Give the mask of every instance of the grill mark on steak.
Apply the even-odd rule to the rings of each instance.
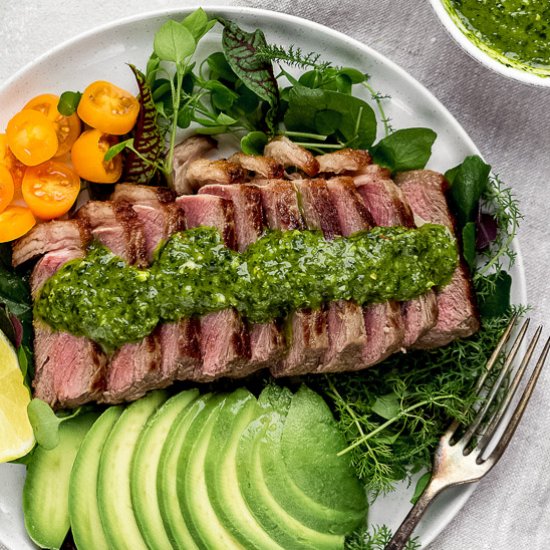
[[[399,349],[403,341],[404,331],[399,306],[394,302],[387,302],[380,304],[374,304],[362,308],[366,338],[366,342],[363,348],[362,361],[357,363],[354,370],[373,365],[381,361]],[[340,218],[344,220],[342,234],[346,236],[371,227],[366,222],[365,205],[359,206],[362,200],[356,189],[352,178],[346,177],[337,177],[328,180],[328,185],[331,195],[335,201]],[[357,324],[360,331],[362,325]]]
[[[185,228],[185,221],[182,211],[174,204],[175,194],[170,189],[130,184],[118,184],[111,198],[116,202],[123,201],[133,208],[142,226],[148,260],[151,261],[158,245],[172,234]],[[158,341],[161,355],[159,385],[164,385],[175,379],[181,380],[192,379],[195,373],[199,371],[201,362],[200,349],[200,325],[196,319],[183,319],[177,322],[161,324],[155,329],[155,334]],[[146,350],[142,352],[146,357],[151,354]]]
[[[450,283],[436,292],[438,309],[437,321],[434,327],[415,342],[414,347],[421,348],[431,348],[443,346],[457,338],[470,336],[479,329],[479,317],[475,300],[475,295],[467,267],[462,259],[455,272]],[[443,175],[429,170],[416,170],[397,175],[396,181],[405,195],[413,211],[417,224],[428,222],[440,224],[448,227],[451,232],[455,233],[455,225],[453,217],[449,210],[446,197],[448,185]]]
[[[103,389],[103,377],[107,359],[97,344],[84,337],[75,336],[66,332],[56,332],[36,316],[33,321],[34,331],[34,351],[35,373],[33,381],[34,396],[46,401],[53,408],[75,407],[99,398]],[[38,290],[44,282],[67,262],[84,256],[83,247],[47,252],[38,262],[34,268],[31,277],[31,286],[33,298],[37,297]]]
[[[322,360],[328,348],[327,315],[325,310],[303,310],[292,313],[286,322],[287,328],[285,334],[290,336],[287,342],[288,346],[288,354],[279,362],[274,364],[270,370],[273,376],[279,377],[305,373],[314,371]],[[281,180],[264,181],[260,189],[267,222],[269,228],[285,231],[296,229],[305,229],[305,224],[300,212],[296,190],[292,182]]]
[[[85,221],[90,228],[93,238],[111,250],[115,255],[119,256],[130,264],[143,268],[147,263],[145,241],[137,215],[128,203],[124,201],[114,203],[110,201],[90,201],[80,208],[76,214],[77,218]]]
[[[12,263],[14,268],[28,261],[33,260],[43,255],[48,252],[60,251],[67,249],[77,250],[86,247],[91,238],[91,234],[87,224],[82,221],[76,220],[55,220],[38,224],[24,236],[16,241],[13,246]]]
[[[341,300],[328,304],[326,317],[328,333],[328,348],[316,370],[320,372],[334,372],[357,369],[363,364],[362,357],[363,349],[368,344],[362,308],[353,302]],[[331,193],[325,180],[321,179],[314,180],[298,180],[294,182],[299,194],[301,208],[306,225],[309,229],[322,231],[326,239],[332,239],[337,235],[342,235],[337,208],[331,198]]]
[[[199,378],[203,380],[210,380],[222,376],[240,376],[240,372],[246,369],[250,356],[249,337],[241,318],[235,309],[230,308],[205,315],[200,318],[202,367],[200,371]],[[236,249],[236,240],[233,207],[233,203],[215,195],[202,194],[177,197],[176,204],[184,211],[187,227],[207,226],[216,228],[223,237],[226,246]]]
[[[370,165],[353,179],[360,194],[376,225],[389,227],[394,226],[415,227],[414,216],[403,192],[390,177],[390,171],[377,165]],[[423,295],[410,301],[401,303],[401,313],[403,318],[404,336],[402,344],[404,348],[411,347],[422,335],[435,326],[437,319],[437,300],[434,291],[429,291]]]
[[[232,202],[233,206],[237,247],[240,252],[244,251],[251,244],[261,237],[263,230],[263,214],[261,192],[256,186],[242,185],[227,186],[219,185],[210,185],[202,188],[198,193],[215,195]],[[281,359],[285,350],[284,336],[275,322],[257,324],[249,324],[250,352],[250,361],[248,366],[242,369],[240,373],[249,373],[267,367]]]

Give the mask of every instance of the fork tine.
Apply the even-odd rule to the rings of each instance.
[[[477,434],[480,439],[477,446],[484,452],[487,444],[493,436],[496,429],[507,412],[514,397],[518,389],[527,367],[530,362],[542,332],[542,326],[539,326],[536,331],[530,342],[526,353],[519,367],[516,372],[513,380],[509,386],[506,394],[489,424],[483,430]]]
[[[530,377],[519,402],[499,442],[489,457],[483,463],[488,463],[492,466],[498,461],[508,445],[513,436],[526,408],[532,394],[550,350],[550,338],[548,338]]]
[[[506,357],[503,367],[499,373],[497,378],[484,401],[475,418],[463,435],[460,441],[465,448],[469,443],[482,421],[493,401],[502,383],[509,371],[521,345],[530,322],[530,319],[526,319],[522,325],[518,334],[513,344],[511,349]]]

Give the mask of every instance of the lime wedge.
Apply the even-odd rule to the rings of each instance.
[[[25,455],[31,450],[35,442],[32,428],[27,415],[27,406],[30,401],[30,394],[24,383],[22,374],[20,370],[16,352],[12,345],[5,335],[0,330],[0,463],[10,461]]]

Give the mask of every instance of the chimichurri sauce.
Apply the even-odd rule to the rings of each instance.
[[[316,308],[327,302],[343,299],[363,304],[392,300],[407,301],[435,286],[443,286],[450,280],[458,260],[455,240],[443,226],[426,224],[417,229],[379,227],[344,238],[326,241],[320,232],[310,231],[268,232],[241,254],[225,247],[218,232],[212,228],[200,227],[173,234],[158,251],[149,269],[138,269],[129,265],[102,246],[93,243],[86,258],[70,261],[45,283],[35,304],[35,314],[55,329],[89,337],[111,352],[125,343],[139,340],[151,332],[159,321],[171,321],[233,307],[252,322],[259,323],[282,317],[299,308]]]
[[[513,61],[537,67],[544,66],[550,67],[550,2],[546,0],[446,0],[447,4],[460,18],[468,30],[484,43]]]

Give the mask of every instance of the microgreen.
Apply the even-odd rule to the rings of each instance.
[[[76,112],[79,103],[81,98],[82,94],[81,92],[67,91],[62,93],[59,99],[58,103],[57,108],[60,114],[64,116],[70,116]]]
[[[392,531],[385,525],[375,526],[368,529],[359,530],[346,539],[345,546],[345,550],[384,550],[392,538]],[[420,549],[420,545],[416,537],[406,543],[404,550],[416,550]]]

